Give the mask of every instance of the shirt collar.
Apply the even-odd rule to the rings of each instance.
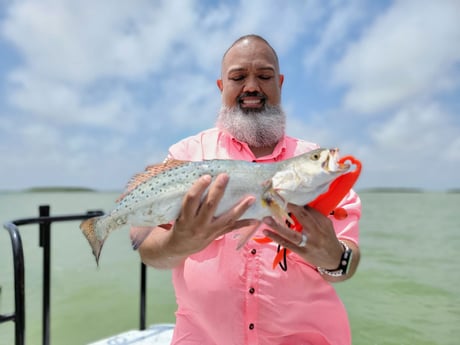
[[[271,154],[261,157],[256,158],[250,149],[247,143],[240,141],[230,134],[231,133],[226,132],[226,135],[228,135],[231,141],[233,146],[239,151],[245,150],[253,157],[253,161],[261,162],[268,161],[277,161],[282,159],[282,157],[286,151],[287,144],[286,141],[286,136],[284,135],[279,141]]]

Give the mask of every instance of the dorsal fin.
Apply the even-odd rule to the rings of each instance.
[[[116,201],[117,202],[121,201],[125,196],[135,189],[141,184],[153,177],[161,173],[182,165],[189,162],[188,161],[172,159],[168,159],[161,163],[147,166],[144,172],[134,175],[127,184],[126,188],[124,192]]]

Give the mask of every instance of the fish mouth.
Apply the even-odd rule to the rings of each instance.
[[[329,152],[325,160],[322,164],[323,169],[324,169],[329,172],[341,172],[346,171],[350,168],[350,164],[338,161],[338,155],[339,149],[337,148],[332,148],[334,149],[329,149]]]

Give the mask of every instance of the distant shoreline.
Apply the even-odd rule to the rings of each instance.
[[[39,193],[42,192],[97,192],[97,190],[89,188],[83,187],[72,187],[68,186],[66,187],[34,187],[23,190],[25,192]]]
[[[44,187],[32,187],[21,190],[0,190],[0,193],[13,193],[17,192],[28,193],[50,193],[54,192],[58,193],[91,192],[97,193],[102,192],[102,193],[111,192],[121,192],[118,190],[101,190],[85,187],[60,186],[56,187],[50,186],[46,186]],[[446,193],[460,193],[460,188],[453,188],[445,190],[427,190],[420,188],[396,187],[374,187],[370,188],[362,188],[354,189],[359,193],[429,193],[433,192]]]
[[[460,188],[455,188],[444,190],[436,191],[426,190],[419,188],[391,187],[377,187],[373,188],[368,188],[358,189],[357,192],[362,193],[428,193],[432,192],[451,193],[460,193]]]
[[[400,188],[392,187],[376,187],[374,188],[365,188],[359,191],[360,192],[382,193],[423,193],[426,191],[425,190],[418,188],[412,188],[398,187]]]

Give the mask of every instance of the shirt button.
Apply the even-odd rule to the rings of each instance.
[[[252,249],[251,252],[251,254],[255,255],[256,253],[256,249]]]
[[[251,294],[254,294],[255,290],[255,289],[251,287],[249,290],[250,295]]]
[[[255,326],[253,325],[255,324],[251,323],[249,325],[249,329],[252,330],[253,330]]]

